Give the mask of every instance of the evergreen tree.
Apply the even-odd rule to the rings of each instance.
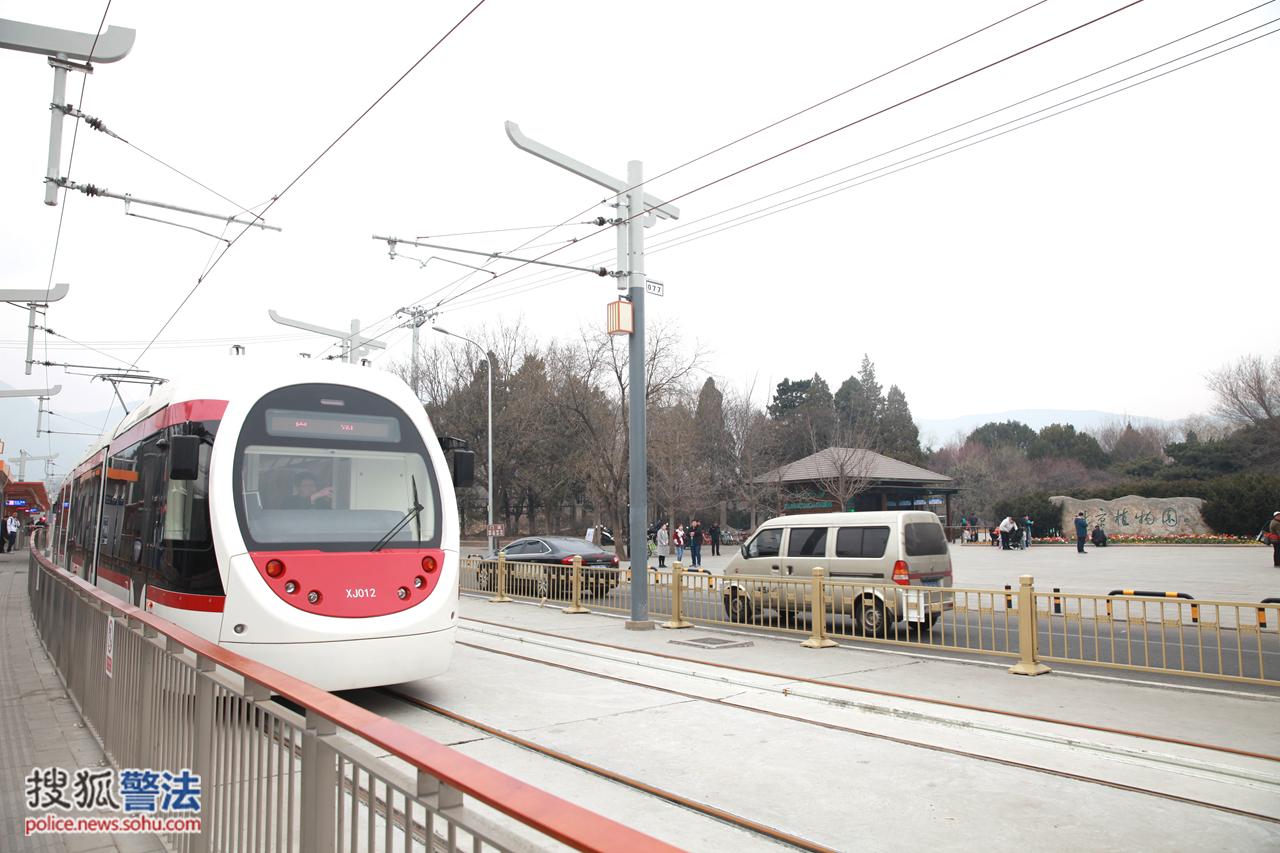
[[[878,432],[878,447],[872,449],[889,457],[914,465],[923,465],[924,457],[919,446],[919,431],[913,420],[905,395],[896,385],[892,385],[888,393],[880,420]]]
[[[792,383],[788,378],[784,378],[776,387],[776,391],[773,401],[768,408],[769,416],[777,420],[785,419],[788,415],[803,403],[812,380],[799,380]]]
[[[1052,424],[1043,428],[1027,449],[1027,457],[1032,460],[1049,458],[1074,459],[1089,469],[1099,469],[1107,466],[1109,459],[1095,438],[1087,433],[1077,433],[1073,425]]]
[[[1015,420],[1010,420],[1003,423],[989,422],[977,428],[968,436],[967,441],[979,443],[991,450],[1004,446],[1012,446],[1025,454],[1037,437],[1036,431],[1027,425]]]
[[[877,382],[874,365],[865,353],[858,376],[849,378],[840,386],[834,399],[835,407],[840,416],[842,424],[849,432],[860,433],[873,433],[877,430],[885,403],[881,385]]]

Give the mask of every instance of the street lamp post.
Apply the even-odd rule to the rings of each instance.
[[[487,532],[491,533],[494,523],[493,486],[493,428],[492,405],[492,378],[493,366],[488,352],[476,342],[438,326],[433,326],[434,330],[442,334],[457,338],[477,347],[484,355],[487,367],[488,387],[488,426],[487,430],[488,448],[487,462],[488,474],[488,515],[487,520],[488,528]],[[490,556],[497,550],[497,538],[489,534],[488,539]]]

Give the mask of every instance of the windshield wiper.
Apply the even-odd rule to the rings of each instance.
[[[416,478],[411,478],[413,483],[413,506],[399,522],[373,547],[370,551],[380,551],[386,543],[394,537],[412,519],[418,519],[424,507],[419,503],[416,485]],[[419,522],[418,529],[418,544],[421,548],[420,538],[421,530]]]
[[[419,549],[421,549],[421,530],[420,513],[423,508],[419,502],[418,492],[416,484],[416,476],[411,476],[411,481],[413,494],[415,526],[417,534],[416,540]]]

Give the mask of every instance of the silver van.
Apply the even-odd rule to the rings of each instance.
[[[937,514],[925,511],[889,511],[885,512],[840,512],[776,517],[762,524],[726,565],[724,605],[731,621],[750,622],[754,612],[772,608],[783,622],[793,621],[796,613],[811,610],[813,568],[824,569],[826,611],[853,617],[858,632],[865,636],[882,636],[890,626],[904,620],[925,631],[945,612],[953,608],[953,593],[941,591],[952,587],[952,565],[944,530]]]

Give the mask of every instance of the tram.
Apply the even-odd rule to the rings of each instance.
[[[474,458],[457,440],[436,437],[422,406],[408,387],[392,374],[351,365],[302,359],[266,362],[244,355],[228,357],[165,384],[83,455],[60,490],[51,538],[54,561],[102,589],[231,650],[330,691],[404,682],[445,673],[450,663],[458,621],[460,532],[453,486],[470,484]]]

